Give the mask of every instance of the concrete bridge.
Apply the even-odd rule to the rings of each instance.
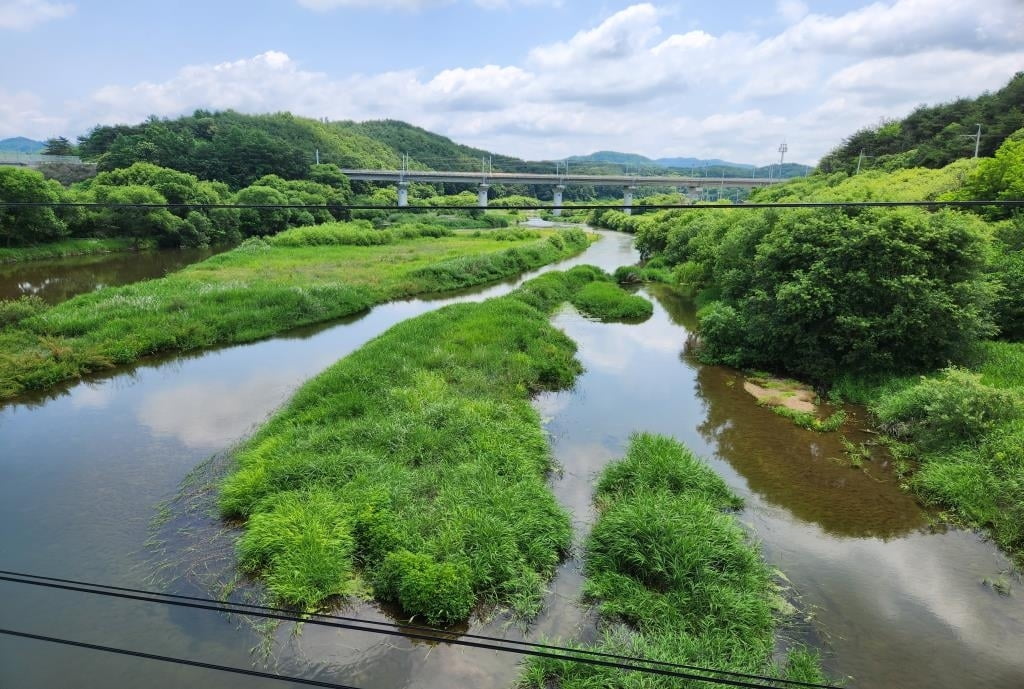
[[[676,187],[693,193],[700,189],[711,187],[750,188],[767,186],[784,180],[778,179],[735,177],[721,177],[606,175],[530,173],[390,170],[346,169],[341,171],[352,180],[380,182],[394,182],[398,188],[398,206],[403,207],[408,205],[408,186],[410,182],[441,183],[465,183],[478,185],[478,206],[487,208],[489,186],[496,183],[542,185],[549,184],[553,187],[553,206],[555,215],[560,215],[564,189],[569,185],[623,186],[623,204],[628,214],[636,187],[641,186]]]

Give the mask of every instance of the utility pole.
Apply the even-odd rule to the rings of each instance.
[[[319,165],[320,164],[319,151],[318,147],[315,151],[315,160],[317,165]]]
[[[780,153],[779,174],[780,179],[783,173],[782,167],[784,162],[784,156],[788,150],[788,146],[785,140],[779,145],[778,152]]]
[[[982,125],[979,123],[977,123],[977,132],[975,138],[975,143],[974,158],[977,158],[979,156],[980,144],[980,140]]]
[[[857,167],[856,172],[855,174],[859,174],[864,156],[864,149],[861,149],[858,159],[858,163]]]

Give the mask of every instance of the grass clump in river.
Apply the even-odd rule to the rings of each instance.
[[[393,244],[366,246],[342,245],[278,246],[253,238],[236,248],[163,278],[83,294],[0,329],[0,398],[10,397],[27,389],[42,388],[118,364],[130,363],[146,355],[167,351],[186,351],[210,345],[251,341],[296,327],[353,314],[383,301],[480,284],[520,273],[575,254],[585,248],[589,240],[584,232],[570,229],[510,247],[507,242],[468,236],[406,238]]]
[[[571,523],[545,483],[552,461],[540,418],[528,399],[533,392],[568,387],[581,370],[573,342],[549,323],[549,312],[581,285],[604,273],[589,266],[535,278],[509,296],[478,303],[452,305],[398,324],[304,385],[290,402],[237,453],[237,467],[223,484],[219,505],[224,517],[247,520],[238,545],[241,566],[263,577],[272,596],[281,602],[312,609],[334,596],[369,590],[378,599],[395,602],[410,616],[437,625],[466,619],[477,602],[506,605],[525,617],[539,611],[543,584],[571,543]]]
[[[607,321],[641,322],[651,317],[654,308],[650,301],[640,296],[632,294],[610,281],[601,280],[589,283],[575,293],[572,303],[584,314]]]
[[[717,475],[680,443],[663,436],[641,433],[633,435],[625,458],[606,467],[598,483],[596,499],[600,514],[586,545],[584,597],[597,605],[603,628],[597,650],[663,661],[813,681],[823,681],[816,655],[800,648],[792,651],[784,671],[772,664],[776,622],[774,609],[778,596],[771,571],[729,510],[742,504]],[[677,680],[549,659],[530,660],[520,684],[535,688],[646,687],[681,686]]]

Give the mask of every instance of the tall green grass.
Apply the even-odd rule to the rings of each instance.
[[[400,323],[310,381],[237,454],[237,467],[222,485],[220,508],[224,517],[247,520],[238,546],[241,566],[263,578],[275,599],[307,609],[368,586],[376,598],[397,603],[409,616],[439,625],[465,619],[477,602],[505,605],[526,617],[539,611],[543,584],[572,541],[568,515],[557,504],[545,481],[552,462],[540,417],[528,400],[532,392],[568,387],[580,371],[573,342],[549,323],[550,310],[601,271],[581,266],[565,273],[550,273],[529,282],[508,296],[479,303],[453,305]]]
[[[800,648],[790,653],[786,668],[777,668],[772,660],[777,622],[773,611],[778,596],[768,567],[729,511],[742,504],[721,479],[687,449],[670,438],[644,433],[633,435],[625,458],[608,466],[599,479],[595,500],[601,512],[586,545],[584,597],[599,610],[603,632],[597,650],[671,662],[812,681],[823,679],[816,655]],[[688,686],[676,680],[548,659],[531,660],[519,683],[532,688],[589,689],[599,687],[643,688]]]
[[[405,239],[392,244],[373,246],[331,245],[301,246],[273,246],[262,240],[251,239],[231,251],[213,257],[164,278],[86,293],[26,318],[18,308],[18,319],[0,330],[0,400],[30,389],[43,388],[118,364],[127,364],[151,353],[185,351],[216,344],[246,342],[297,327],[352,314],[389,300],[479,284],[509,276],[573,255],[587,246],[588,237],[580,231],[567,231],[509,247],[507,242],[463,236]]]
[[[156,242],[144,240],[82,238],[71,238],[36,246],[22,247],[0,247],[0,263],[11,263],[83,255],[112,253],[132,250],[156,248]]]
[[[358,220],[350,222],[340,222],[292,228],[266,239],[273,246],[291,247],[344,245],[367,246],[393,244],[405,239],[424,237],[445,237],[454,235],[454,230],[438,224],[405,224],[397,226],[393,229],[375,229],[369,221]]]
[[[654,308],[650,301],[640,296],[631,294],[614,283],[602,280],[593,282],[578,290],[571,301],[582,313],[607,321],[641,322],[651,317]]]

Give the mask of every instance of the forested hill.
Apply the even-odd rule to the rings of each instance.
[[[410,168],[446,169],[464,171],[480,170],[483,164],[491,165],[495,171],[517,172],[522,171],[549,171],[552,164],[529,162],[515,157],[497,154],[481,149],[459,144],[446,137],[398,120],[377,120],[362,122],[338,122],[334,126],[372,139],[388,146],[400,155],[407,154],[410,158]]]
[[[973,156],[975,143],[973,136],[981,123],[980,156],[990,157],[1008,136],[1024,126],[1024,72],[1019,72],[1000,90],[973,98],[963,98],[944,104],[919,107],[904,119],[887,121],[857,131],[822,159],[818,169],[824,172],[855,172],[862,150],[865,156],[862,162],[863,167],[890,171],[902,168],[919,167],[940,168],[958,159]]]
[[[275,174],[286,179],[306,179],[318,151],[321,163],[334,163],[341,167],[398,167],[401,157],[389,146],[357,132],[342,123],[326,123],[285,113],[262,115],[246,115],[231,111],[219,112],[197,111],[192,115],[171,120],[152,118],[138,125],[97,126],[87,135],[79,138],[78,152],[85,159],[96,160],[101,171],[127,167],[136,162],[148,162],[194,174],[202,179],[222,181],[237,189],[248,185],[266,174]]]

